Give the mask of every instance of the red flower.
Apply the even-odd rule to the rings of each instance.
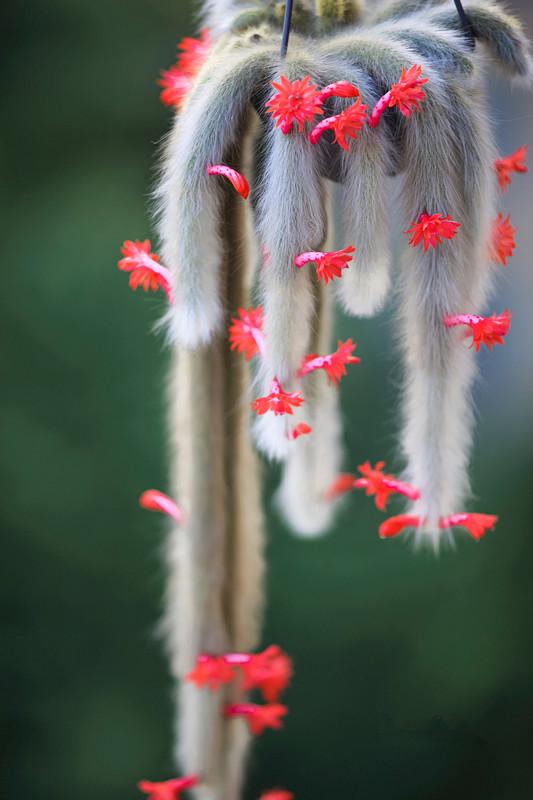
[[[243,674],[243,690],[248,691],[255,688],[260,689],[267,703],[277,703],[280,694],[288,685],[292,676],[292,660],[276,645],[271,645],[261,653],[250,656],[249,660],[240,664]]]
[[[509,330],[511,321],[511,313],[506,309],[502,314],[498,315],[494,314],[489,317],[467,314],[454,315],[445,317],[444,324],[448,327],[452,327],[460,325],[464,325],[469,327],[472,335],[472,345],[477,352],[484,343],[490,351],[495,344],[504,344],[503,339],[507,334]]]
[[[513,255],[513,251],[515,247],[515,230],[510,223],[510,213],[505,219],[502,213],[498,213],[497,217],[493,224],[491,246],[491,256],[494,262],[507,267],[507,259]]]
[[[174,106],[179,109],[183,101],[192,84],[191,76],[186,75],[176,64],[169,69],[161,71],[161,78],[157,81],[159,85],[163,87],[163,91],[160,94],[160,99],[163,104],[167,106]]]
[[[178,57],[177,66],[186,74],[192,76],[196,75],[208,55],[211,46],[211,42],[207,28],[200,30],[200,38],[186,37],[177,45],[178,53]]]
[[[400,79],[398,83],[392,85],[390,90],[384,95],[380,99],[372,111],[369,118],[369,124],[372,128],[376,127],[385,109],[397,106],[398,110],[406,117],[409,117],[413,110],[420,110],[419,103],[425,99],[425,93],[421,88],[429,79],[420,77],[422,72],[422,67],[417,65],[412,65],[407,71],[402,67]]]
[[[197,657],[196,665],[192,671],[187,674],[186,680],[195,684],[199,688],[206,686],[212,691],[218,690],[221,686],[232,682],[235,677],[235,673],[231,665],[228,664],[223,656],[213,656],[202,654]]]
[[[288,439],[295,440],[301,436],[310,434],[312,431],[312,429],[307,423],[303,422],[298,424],[288,432]]]
[[[249,360],[258,353],[264,353],[265,349],[265,342],[264,335],[262,331],[263,321],[263,311],[261,305],[256,308],[250,307],[247,312],[244,308],[239,308],[237,312],[239,318],[233,317],[229,329],[230,346],[232,351],[236,349],[239,353],[244,353],[247,360]]]
[[[182,40],[178,47],[179,54],[177,63],[168,70],[162,71],[161,78],[158,82],[163,88],[160,98],[165,105],[170,106],[180,107],[186,94],[189,90],[193,79],[199,70],[207,55],[211,44],[207,29],[202,29],[199,40],[189,37]]]
[[[353,489],[356,477],[353,473],[340,473],[325,493],[325,500],[332,501],[337,497],[347,493]]]
[[[118,268],[130,273],[129,285],[134,291],[140,284],[146,293],[150,289],[155,292],[160,286],[168,297],[169,302],[174,302],[171,286],[171,276],[169,270],[160,264],[158,256],[150,251],[151,246],[149,239],[143,242],[126,240],[122,245],[121,252],[125,257],[118,262]]]
[[[478,513],[458,513],[441,519],[438,526],[442,529],[446,529],[457,526],[465,528],[473,538],[477,541],[489,530],[493,530],[498,520],[498,516]]]
[[[333,353],[328,355],[322,356],[315,354],[310,354],[305,357],[298,373],[299,377],[305,375],[319,369],[324,369],[329,379],[334,385],[338,385],[341,378],[347,374],[346,365],[360,363],[360,358],[351,355],[356,348],[350,337],[346,342],[338,341],[338,349]]]
[[[169,497],[165,494],[159,491],[151,489],[142,493],[139,499],[139,503],[142,508],[149,510],[161,512],[173,518],[179,523],[183,522],[183,513],[180,507]]]
[[[339,251],[323,252],[308,252],[300,254],[295,259],[295,265],[299,268],[310,262],[315,263],[317,278],[319,280],[323,279],[326,284],[334,278],[341,277],[342,269],[348,268],[348,263],[354,257],[350,254],[356,252],[354,247],[350,246]]]
[[[322,103],[319,92],[316,85],[310,83],[310,76],[306,75],[302,80],[289,81],[285,76],[281,76],[279,83],[273,82],[272,86],[277,90],[267,102],[266,107],[268,111],[276,121],[276,127],[280,127],[283,134],[288,134],[295,120],[301,132],[305,122],[310,121],[318,114],[323,114]]]
[[[383,461],[377,462],[374,469],[368,461],[358,467],[359,472],[364,477],[355,479],[353,484],[354,488],[365,488],[367,496],[375,496],[375,501],[376,507],[380,510],[385,510],[390,494],[397,493],[405,496],[413,500],[418,499],[420,495],[419,491],[411,485],[398,480],[392,475],[387,475],[382,471],[385,464]]]
[[[284,392],[278,380],[274,379],[271,383],[270,388],[270,393],[266,396],[257,398],[252,404],[252,409],[259,415],[263,415],[269,411],[273,411],[275,415],[293,414],[293,406],[298,407],[302,405],[304,400],[301,394],[297,392],[289,393]]]
[[[473,513],[458,513],[446,517],[442,517],[439,522],[439,529],[444,530],[453,527],[463,527],[467,529],[470,534],[475,540],[479,540],[488,530],[492,530],[498,521],[498,517],[494,515],[490,515]],[[383,522],[379,529],[379,536],[382,538],[391,538],[402,532],[406,528],[415,528],[419,526],[421,521],[419,517],[411,515],[402,514],[388,519]]]
[[[260,800],[294,800],[294,794],[288,791],[281,789],[275,789],[264,792],[261,796]]]
[[[389,518],[382,523],[379,528],[379,538],[391,538],[397,535],[407,528],[417,528],[420,523],[420,519],[418,516],[405,514],[401,514]]]
[[[210,166],[206,169],[209,175],[221,175],[229,180],[237,192],[245,199],[247,199],[249,195],[250,189],[248,182],[244,176],[236,170],[226,165],[219,164]]]
[[[340,80],[340,81],[330,84],[321,90],[319,94],[320,102],[323,102],[330,97],[333,96],[344,98],[358,97],[360,94],[359,89],[353,84],[345,80]]]
[[[414,247],[423,241],[423,252],[427,252],[430,246],[436,248],[437,244],[441,244],[443,239],[453,239],[456,234],[459,227],[460,223],[453,220],[449,214],[445,217],[438,213],[431,215],[422,212],[417,222],[412,223],[412,227],[404,232],[406,234],[412,234],[409,244]]]
[[[182,792],[197,785],[199,781],[197,776],[193,775],[185,777],[173,779],[163,782],[159,782],[139,781],[138,786],[139,790],[149,795],[148,800],[179,800]]]
[[[334,142],[340,145],[344,150],[349,151],[349,146],[346,137],[355,138],[363,126],[366,118],[367,106],[363,104],[360,95],[354,104],[353,104],[339,114],[325,119],[316,125],[311,132],[309,138],[312,144],[316,144],[323,134],[328,130],[332,130],[335,135]]]
[[[249,727],[250,732],[255,735],[261,735],[266,728],[279,729],[283,726],[282,719],[288,712],[287,706],[277,704],[259,705],[248,703],[227,705],[224,712],[226,717],[233,717],[240,716],[245,718]]]
[[[510,155],[496,159],[494,163],[494,168],[497,174],[498,182],[502,191],[506,191],[507,186],[512,182],[510,175],[512,172],[523,173],[528,172],[528,168],[525,163],[528,147],[523,146]]]

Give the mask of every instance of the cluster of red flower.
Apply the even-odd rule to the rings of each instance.
[[[191,775],[181,778],[172,779],[162,782],[139,781],[138,788],[143,792],[149,795],[145,800],[180,800],[182,792],[199,785],[201,781],[197,775]],[[260,800],[294,800],[294,795],[290,792],[283,789],[275,789],[262,793]]]
[[[205,654],[200,654],[192,671],[186,676],[186,680],[201,688],[207,687],[210,691],[218,691],[224,686],[236,681],[240,682],[240,690],[245,693],[255,689],[260,691],[266,703],[262,704],[248,702],[229,704],[224,707],[224,717],[242,717],[246,722],[252,735],[260,735],[266,728],[279,729],[283,726],[282,720],[289,710],[278,702],[280,694],[289,684],[293,671],[292,660],[276,645],[271,645],[259,654],[239,653],[229,653],[218,656]],[[182,791],[195,786],[201,783],[201,777],[194,775],[157,783],[142,781],[138,784],[139,789],[149,795],[148,800],[179,800]],[[293,794],[284,790],[278,789],[264,793],[260,800],[293,800]]]
[[[419,490],[410,484],[399,480],[392,475],[383,473],[385,462],[381,461],[376,463],[374,467],[368,461],[358,467],[361,478],[351,473],[341,473],[326,492],[326,499],[332,501],[338,497],[354,489],[365,489],[367,496],[374,496],[376,506],[381,512],[385,510],[391,494],[395,493],[406,497],[412,500],[417,500],[420,496]],[[441,519],[439,523],[440,530],[444,530],[453,527],[464,527],[474,539],[479,540],[486,532],[494,527],[498,519],[496,516],[476,513],[459,513]],[[392,538],[406,529],[418,528],[425,522],[416,515],[408,514],[402,514],[387,519],[380,525],[379,532],[380,538]]]
[[[257,355],[263,355],[265,350],[265,342],[262,326],[262,307],[246,309],[238,308],[237,317],[232,318],[229,330],[230,348],[244,354],[248,360]],[[337,350],[330,354],[320,355],[313,353],[305,356],[298,372],[299,378],[322,368],[330,381],[337,386],[341,378],[347,374],[345,365],[359,363],[361,359],[352,355],[357,345],[350,338],[344,342],[339,340]],[[271,382],[269,393],[265,396],[257,398],[252,404],[252,409],[260,416],[270,411],[277,415],[293,415],[293,409],[301,406],[305,400],[300,392],[285,392],[276,377]],[[289,438],[294,439],[312,432],[310,426],[305,423],[300,423],[288,433]],[[320,254],[309,254],[316,256]]]
[[[224,710],[224,716],[229,717],[239,716],[245,719],[252,734],[259,735],[267,728],[278,729],[282,727],[282,719],[288,712],[287,707],[278,703],[279,695],[287,686],[292,675],[292,663],[289,657],[275,644],[258,654],[233,653],[216,656],[202,654],[198,656],[195,668],[185,678],[200,688],[207,686],[212,691],[217,691],[222,686],[240,678],[242,691],[247,692],[253,689],[259,689],[266,704],[247,703],[238,703],[227,705]]]
[[[321,90],[311,82],[308,74],[301,80],[289,81],[285,76],[281,76],[279,83],[273,82],[275,91],[266,106],[284,135],[289,134],[295,122],[302,133],[305,122],[313,122],[316,116],[324,115],[323,103],[330,97],[356,98],[354,103],[339,113],[321,120],[311,131],[308,139],[315,145],[326,131],[331,131],[334,135],[333,141],[345,150],[349,150],[348,138],[354,139],[367,121],[368,106],[363,104],[359,89],[347,81],[343,80],[329,85]],[[413,110],[420,110],[419,102],[425,100],[425,94],[421,87],[429,80],[421,77],[422,67],[414,64],[408,71],[403,68],[398,83],[392,85],[389,91],[379,99],[368,119],[369,127],[375,127],[386,109],[396,107],[404,117],[409,117]]]

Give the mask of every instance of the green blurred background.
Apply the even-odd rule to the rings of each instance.
[[[173,63],[176,40],[195,30],[191,5],[177,0],[27,0],[3,9],[2,237],[3,265],[0,324],[3,373],[0,422],[2,437],[2,679],[5,744],[2,749],[3,796],[32,799],[123,800],[137,797],[137,778],[171,776],[171,680],[154,631],[161,611],[163,525],[159,517],[138,510],[137,497],[145,487],[166,487],[163,385],[169,355],[150,328],[162,311],[162,298],[132,293],[115,265],[123,239],[153,237],[148,212],[158,143],[170,124],[171,113],[160,105],[155,80],[160,69]],[[466,536],[438,559],[376,536],[380,515],[362,495],[350,497],[329,537],[308,543],[293,539],[273,511],[268,517],[269,601],[264,642],[277,641],[294,655],[297,676],[287,698],[291,711],[283,733],[266,733],[253,750],[247,799],[257,798],[262,788],[285,784],[301,800],[321,800],[325,797],[401,800],[519,800],[532,796],[531,727],[533,708],[532,574],[533,376],[531,361],[533,271],[528,256],[532,243],[530,176],[518,177],[501,203],[519,229],[518,252],[500,279],[493,310],[513,309],[513,326],[505,347],[479,355],[483,377],[475,392],[479,419],[473,465],[474,509],[501,514],[498,529],[477,545]],[[399,372],[390,309],[374,321],[341,321],[338,332],[355,337],[363,363],[344,380],[341,393],[346,419],[346,467],[394,454]],[[492,78],[492,114],[503,154],[533,139],[532,97]],[[532,31],[533,8],[523,1],[521,10]],[[276,476],[270,471],[267,503]]]

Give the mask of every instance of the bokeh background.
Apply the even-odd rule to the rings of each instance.
[[[176,40],[195,30],[192,6],[180,0],[27,0],[4,7],[2,62],[2,281],[0,323],[2,374],[0,399],[2,556],[1,565],[3,730],[2,773],[3,797],[126,800],[137,797],[136,779],[171,777],[171,684],[155,629],[161,611],[163,525],[160,518],[137,509],[137,497],[144,488],[166,486],[163,384],[169,355],[150,329],[163,310],[160,296],[133,294],[115,265],[123,239],[154,236],[148,212],[158,144],[170,123],[171,113],[160,105],[155,80],[160,69],[173,63]],[[479,354],[483,379],[475,390],[479,421],[473,463],[474,509],[501,514],[500,525],[478,545],[466,536],[438,559],[376,536],[380,515],[360,494],[350,499],[328,537],[308,543],[293,539],[272,510],[268,515],[269,599],[264,642],[277,641],[294,655],[297,676],[287,698],[291,711],[283,733],[267,733],[253,749],[247,798],[253,800],[263,788],[285,784],[301,800],[352,798],[399,800],[521,800],[532,795],[531,724],[533,709],[533,522],[533,374],[532,177],[519,176],[501,202],[519,230],[517,253],[500,277],[492,310],[512,309],[515,319],[505,347]],[[367,458],[391,457],[394,449],[398,371],[391,307],[374,321],[340,321],[338,332],[356,338],[364,362],[343,381],[347,470]],[[532,96],[491,77],[492,116],[502,154],[533,140]],[[533,8],[526,1],[512,3],[533,30]],[[268,470],[267,504],[277,476]]]

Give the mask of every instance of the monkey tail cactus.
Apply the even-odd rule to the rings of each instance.
[[[174,800],[188,788],[198,800],[238,800],[241,796],[245,759],[251,736],[282,727],[287,708],[278,699],[292,672],[289,658],[274,646],[257,655],[263,601],[264,545],[257,449],[283,465],[277,504],[291,527],[301,536],[317,536],[330,527],[338,497],[362,488],[382,512],[393,497],[406,498],[408,509],[383,521],[378,534],[385,540],[407,531],[435,549],[458,527],[477,540],[495,527],[497,516],[464,511],[473,420],[470,395],[479,347],[501,345],[510,328],[511,313],[482,315],[497,270],[513,255],[515,233],[508,216],[494,214],[498,188],[506,190],[513,174],[526,172],[526,148],[496,160],[483,82],[487,55],[508,76],[530,80],[532,73],[528,45],[518,21],[494,3],[468,3],[468,31],[453,5],[394,0],[364,12],[359,2],[295,0],[289,51],[280,55],[281,22],[290,20],[283,3],[254,0],[206,0],[201,37],[182,41],[177,63],[161,75],[162,101],[177,111],[168,137],[157,193],[161,262],[147,241],[125,242],[119,267],[128,273],[131,287],[164,291],[169,304],[163,324],[173,353],[168,393],[172,499],[152,490],[141,496],[142,506],[163,511],[173,520],[167,547],[168,583],[163,627],[178,697],[176,761],[186,777],[159,783],[144,781],[138,787],[155,800]],[[374,316],[390,294],[389,218],[392,182],[400,187],[406,249],[399,281],[399,329],[404,367],[401,443],[406,464],[404,477],[385,473],[384,462],[362,461],[356,473],[341,473],[338,382],[366,356],[353,337],[332,343],[335,302],[351,317]],[[342,209],[343,233],[333,231],[334,209]],[[293,797],[283,789],[263,797]],[[247,695],[254,690],[262,693],[262,704]]]

